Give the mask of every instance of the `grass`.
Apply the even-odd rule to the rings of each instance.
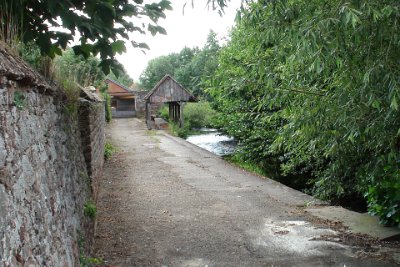
[[[258,166],[254,163],[246,161],[241,160],[241,159],[234,155],[228,155],[230,156],[225,156],[224,159],[232,163],[237,166],[242,168],[250,172],[255,173],[259,175],[264,177],[268,177],[269,176],[267,172],[265,170]]]

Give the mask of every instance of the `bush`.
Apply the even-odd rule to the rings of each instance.
[[[209,103],[210,102],[202,101],[201,102],[195,103],[189,103],[185,105],[184,110],[184,116],[185,124],[189,125],[190,129],[198,129],[204,127],[213,127],[214,123],[213,122],[216,115],[216,113],[211,107]]]
[[[366,168],[362,176],[364,178],[365,190],[366,192],[364,196],[367,197],[369,213],[380,217],[380,222],[385,225],[392,226],[396,225],[400,227],[400,172],[396,162],[385,161],[384,157],[377,160],[379,163],[370,167],[374,168]]]
[[[169,108],[167,104],[162,107],[158,112],[158,116],[168,121],[170,126],[170,130],[173,134],[182,138],[186,138],[189,134],[190,135],[193,129],[199,129],[203,127],[213,127],[215,124],[216,113],[210,106],[209,102],[202,101],[197,103],[187,103],[184,107],[184,127],[180,128],[176,122],[169,121]]]
[[[169,108],[168,104],[164,104],[158,112],[158,116],[163,119],[167,121],[169,121]]]
[[[191,132],[189,126],[189,124],[185,124],[184,127],[180,128],[178,124],[174,122],[173,122],[169,124],[170,128],[170,132],[171,131],[173,135],[180,137],[184,139],[188,137],[189,136]]]

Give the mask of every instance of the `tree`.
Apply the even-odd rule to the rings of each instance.
[[[141,86],[146,90],[150,90],[167,74],[174,76],[179,69],[183,68],[190,63],[194,56],[198,50],[197,48],[193,48],[193,49],[185,47],[178,53],[172,53],[168,55],[156,58],[149,61],[148,65],[139,78]],[[187,86],[187,84],[183,82],[182,86]],[[182,82],[181,80],[177,79],[178,82]]]
[[[285,174],[312,172],[308,182],[313,186],[312,192],[319,197],[335,202],[358,198],[365,198],[370,213],[378,215],[384,224],[400,225],[400,174],[399,170],[400,154],[400,110],[398,104],[400,93],[400,67],[397,61],[400,55],[400,10],[398,0],[376,1],[305,0],[283,1],[257,1],[245,9],[232,34],[231,40],[221,53],[216,75],[210,79],[211,91],[217,102],[224,130],[239,140],[242,158],[266,167],[271,156],[280,161],[281,171]]]
[[[207,85],[207,80],[213,76],[218,66],[218,57],[220,49],[220,46],[217,39],[217,35],[214,31],[210,30],[209,34],[208,34],[206,43],[202,49],[195,56],[188,67],[190,71],[190,87],[194,95],[199,97],[203,97],[210,101],[210,96],[204,89]]]
[[[218,65],[217,57],[220,49],[215,31],[210,31],[206,43],[202,49],[185,47],[178,53],[172,53],[166,56],[159,57],[150,61],[140,77],[140,81],[143,88],[149,90],[154,87],[161,78],[166,74],[173,75],[177,81],[192,92],[196,96],[201,97],[205,97],[209,95],[203,90],[204,85],[203,83],[205,79],[213,75]]]
[[[56,55],[60,55],[73,40],[75,36],[79,36],[80,43],[72,47],[77,55],[83,55],[86,59],[91,55],[99,55],[101,60],[100,66],[107,75],[112,68],[117,74],[121,69],[121,65],[114,58],[117,53],[122,54],[126,49],[125,41],[130,41],[133,46],[143,49],[149,49],[145,43],[139,43],[134,40],[130,40],[129,33],[136,31],[142,33],[149,32],[154,35],[158,33],[166,34],[166,30],[157,24],[159,18],[165,18],[165,10],[171,9],[171,3],[167,0],[162,0],[145,4],[143,0],[87,0],[56,1],[52,0],[4,0],[0,5],[0,35],[3,39],[19,37],[24,43],[35,42],[40,48],[42,54],[52,58]],[[227,0],[208,0],[207,4],[221,12],[226,5]],[[134,16],[135,20],[129,19]]]
[[[80,37],[80,44],[73,47],[76,54],[83,55],[86,59],[90,55],[100,55],[101,60],[100,67],[108,74],[110,67],[118,71],[121,66],[113,57],[118,53],[123,53],[126,49],[124,40],[129,40],[129,33],[134,31],[143,32],[148,29],[152,34],[165,33],[164,29],[157,24],[158,19],[165,16],[164,11],[171,8],[170,1],[162,0],[157,3],[144,4],[141,0],[130,2],[126,0],[83,0],[60,1],[44,0],[8,0],[2,3],[2,9],[12,14],[14,20],[20,22],[18,31],[24,43],[34,41],[40,48],[42,53],[54,58],[56,54],[60,55],[67,46],[78,33]],[[149,22],[144,25],[140,22],[133,22],[129,20],[130,17],[149,18]],[[132,41],[133,47],[148,48],[145,44]]]

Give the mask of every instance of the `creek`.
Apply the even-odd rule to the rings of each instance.
[[[202,148],[207,150],[219,156],[226,156],[232,154],[235,150],[237,144],[234,138],[224,135],[217,131],[216,129],[203,128],[200,129],[198,134],[193,135],[189,136],[186,140],[191,143]]]

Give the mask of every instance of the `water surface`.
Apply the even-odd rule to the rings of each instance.
[[[228,155],[233,153],[236,147],[236,143],[234,138],[224,135],[214,129],[210,129],[202,128],[199,134],[189,136],[186,140],[191,143],[207,150],[217,155],[221,156]]]

